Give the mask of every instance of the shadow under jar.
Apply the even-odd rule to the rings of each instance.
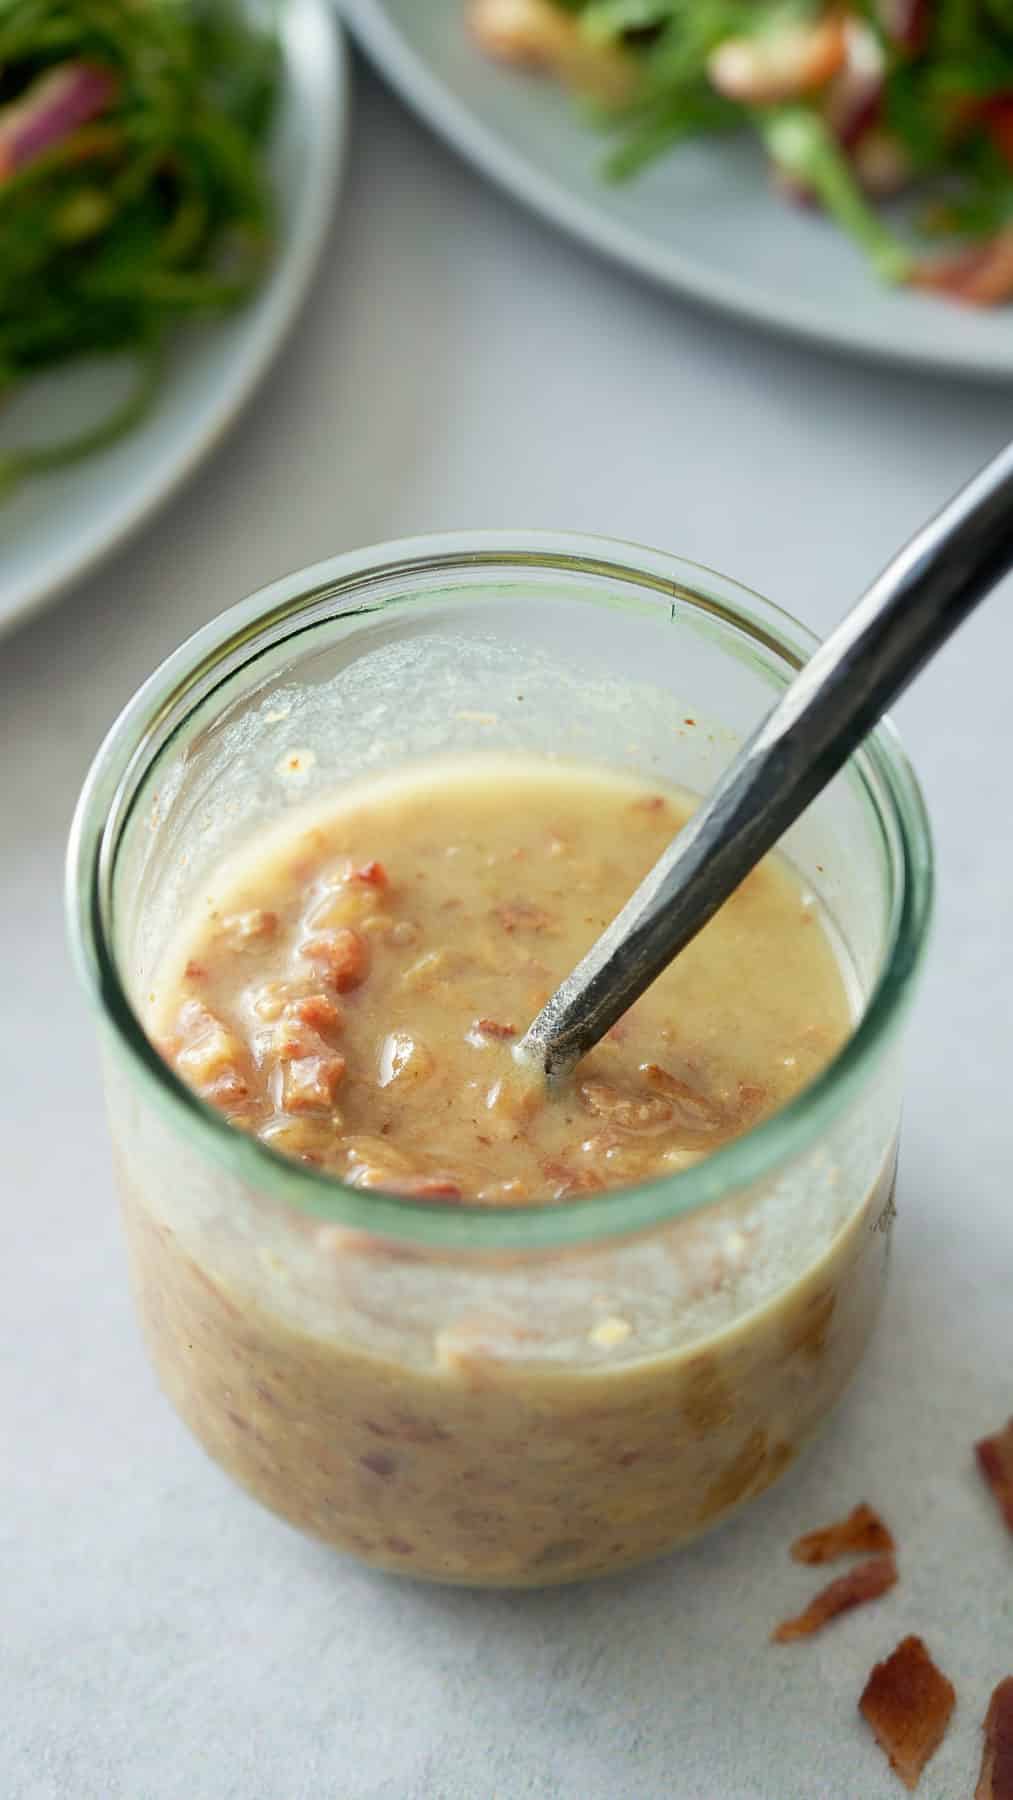
[[[855,992],[856,1030],[828,1067],[782,1110],[688,1169],[644,1186],[521,1208],[453,1207],[351,1188],[236,1131],[187,1089],[151,1045],[141,1022],[150,983],[180,918],[220,864],[290,809],[424,759],[491,752],[582,762],[699,793],[708,789],[816,641],[779,609],[713,573],[639,547],[569,536],[478,534],[423,539],[349,554],[273,585],[196,634],[138,692],[100,750],[78,807],[69,856],[69,911],[77,961],[100,1016],[105,1080],[136,1295],[149,1347],[166,1394],[206,1449],[246,1489],[295,1525],[375,1564],[433,1581],[531,1587],[615,1571],[691,1538],[764,1489],[789,1465],[856,1371],[880,1304],[890,1233],[900,1094],[900,1029],[923,944],[931,898],[931,849],[919,791],[890,727],[883,726],[791,831],[781,847],[834,926]]]

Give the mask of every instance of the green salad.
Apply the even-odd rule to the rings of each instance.
[[[991,305],[1013,297],[1013,0],[686,0],[471,0],[473,32],[490,55],[551,73],[590,99],[617,139],[606,172],[625,178],[688,137],[752,127],[769,160],[777,184],[791,199],[821,206],[858,245],[882,277],[931,288],[970,304]],[[883,202],[905,194],[908,206],[884,210]]]
[[[129,430],[151,406],[163,377],[166,334],[181,321],[219,313],[243,303],[261,278],[273,250],[273,205],[263,150],[279,83],[279,53],[275,31],[229,0],[0,0],[0,399],[29,376],[87,353],[136,352],[139,373],[129,397],[83,437],[0,454],[0,493],[25,475],[74,460]]]

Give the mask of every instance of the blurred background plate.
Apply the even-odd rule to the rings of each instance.
[[[1013,307],[978,312],[912,292],[883,289],[848,240],[820,215],[789,205],[771,192],[762,156],[750,139],[701,141],[681,147],[623,186],[600,180],[604,143],[553,83],[503,69],[485,59],[471,41],[465,24],[466,0],[337,0],[351,30],[402,96],[475,165],[549,220],[630,268],[674,290],[754,321],[834,348],[926,368],[980,377],[1013,379]]]
[[[174,341],[168,379],[150,416],[114,446],[68,469],[25,482],[0,508],[0,632],[52,597],[138,526],[196,466],[235,418],[277,352],[309,286],[326,237],[343,158],[348,101],[344,47],[328,0],[285,0],[283,35],[284,80],[271,154],[279,200],[280,243],[277,259],[251,304],[227,320],[181,332]],[[120,371],[92,363],[45,376],[4,406],[0,448],[18,443],[30,431],[41,440],[70,432],[94,416],[99,399],[109,400]]]

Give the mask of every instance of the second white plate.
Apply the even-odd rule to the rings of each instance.
[[[346,20],[370,56],[401,94],[468,159],[548,219],[625,265],[674,290],[773,328],[849,352],[979,377],[1013,379],[1013,307],[983,312],[958,307],[927,295],[881,288],[849,241],[821,216],[790,206],[771,193],[761,154],[749,139],[696,142],[674,151],[627,185],[610,185],[600,180],[603,144],[554,84],[493,66],[471,43],[465,25],[466,0],[338,0]]]

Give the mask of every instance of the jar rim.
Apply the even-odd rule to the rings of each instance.
[[[155,1050],[129,1000],[108,929],[111,882],[133,795],[179,721],[226,676],[278,638],[290,636],[302,614],[330,599],[345,599],[384,580],[487,570],[590,574],[678,598],[734,625],[794,673],[819,644],[814,634],[783,609],[709,567],[631,542],[573,533],[476,531],[414,537],[344,553],[275,581],[200,628],[160,665],[121,711],[95,756],[75,811],[67,855],[66,906],[72,954],[85,988],[132,1073],[172,1122],[251,1188],[304,1213],[370,1235],[406,1239],[444,1250],[537,1250],[627,1235],[695,1214],[761,1179],[805,1150],[849,1103],[901,1024],[920,965],[932,910],[933,864],[930,830],[920,787],[891,722],[882,720],[850,762],[881,830],[892,881],[889,916],[882,965],[855,1030],[825,1069],[781,1110],[687,1169],[651,1182],[566,1201],[502,1208],[432,1205],[416,1199],[347,1187],[336,1176],[290,1160],[232,1126],[188,1088]]]

